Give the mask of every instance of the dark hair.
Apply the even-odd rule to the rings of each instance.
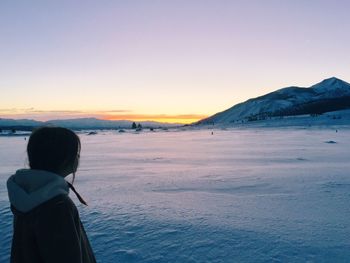
[[[56,173],[67,167],[73,169],[74,165],[80,153],[81,145],[79,137],[72,131],[68,129],[60,127],[40,127],[33,131],[29,139],[27,147],[27,151],[30,169],[35,169],[44,170]],[[75,177],[74,170],[73,171],[73,182]]]

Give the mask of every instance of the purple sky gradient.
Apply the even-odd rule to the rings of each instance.
[[[309,86],[326,78],[334,76],[350,82],[350,15],[350,1],[317,1],[313,0],[267,1],[190,1],[131,1],[0,1],[0,109],[19,109],[34,108],[41,111],[84,111],[89,112],[120,109],[141,115],[167,114],[174,115],[186,114],[211,115],[244,100],[290,85]]]

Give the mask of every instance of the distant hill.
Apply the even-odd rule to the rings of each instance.
[[[278,117],[302,115],[308,114],[313,115],[323,114],[323,113],[350,109],[350,84],[337,78],[333,77],[307,88],[301,87],[291,87],[283,88],[278,90],[256,98],[250,99],[242,103],[240,103],[224,111],[211,116],[196,123],[197,124],[219,124],[240,123],[250,121],[263,120],[274,117]]]
[[[85,118],[69,119],[51,120],[44,122],[32,120],[24,119],[6,119],[0,118],[0,128],[10,127],[15,129],[19,129],[28,130],[28,128],[34,128],[34,127],[50,125],[70,128],[73,129],[109,129],[126,128],[130,128],[133,122],[128,120],[118,120],[112,121],[108,120],[104,120],[93,118]],[[147,121],[137,122],[135,123],[140,123],[143,127],[149,128],[166,127],[171,127],[180,126],[180,124],[173,124]]]

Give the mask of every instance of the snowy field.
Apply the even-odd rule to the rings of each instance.
[[[72,193],[71,197],[77,205],[99,262],[276,262],[350,262],[350,129],[300,129],[285,128],[281,129],[255,129],[215,130],[211,136],[211,130],[132,133],[102,132],[96,135],[80,134],[82,145],[81,163],[75,184],[77,189],[89,204],[88,208],[81,206]],[[8,262],[12,228],[12,215],[10,211],[5,184],[9,175],[19,168],[26,166],[25,142],[24,137],[0,137],[0,262]]]

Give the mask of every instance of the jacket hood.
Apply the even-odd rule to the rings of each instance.
[[[19,211],[24,213],[28,212],[39,205],[45,202],[58,195],[63,194],[68,195],[69,191],[69,187],[67,183],[62,176],[54,173],[42,170],[26,169],[20,169],[13,175],[7,180],[7,186],[9,199],[11,204],[15,208]]]

